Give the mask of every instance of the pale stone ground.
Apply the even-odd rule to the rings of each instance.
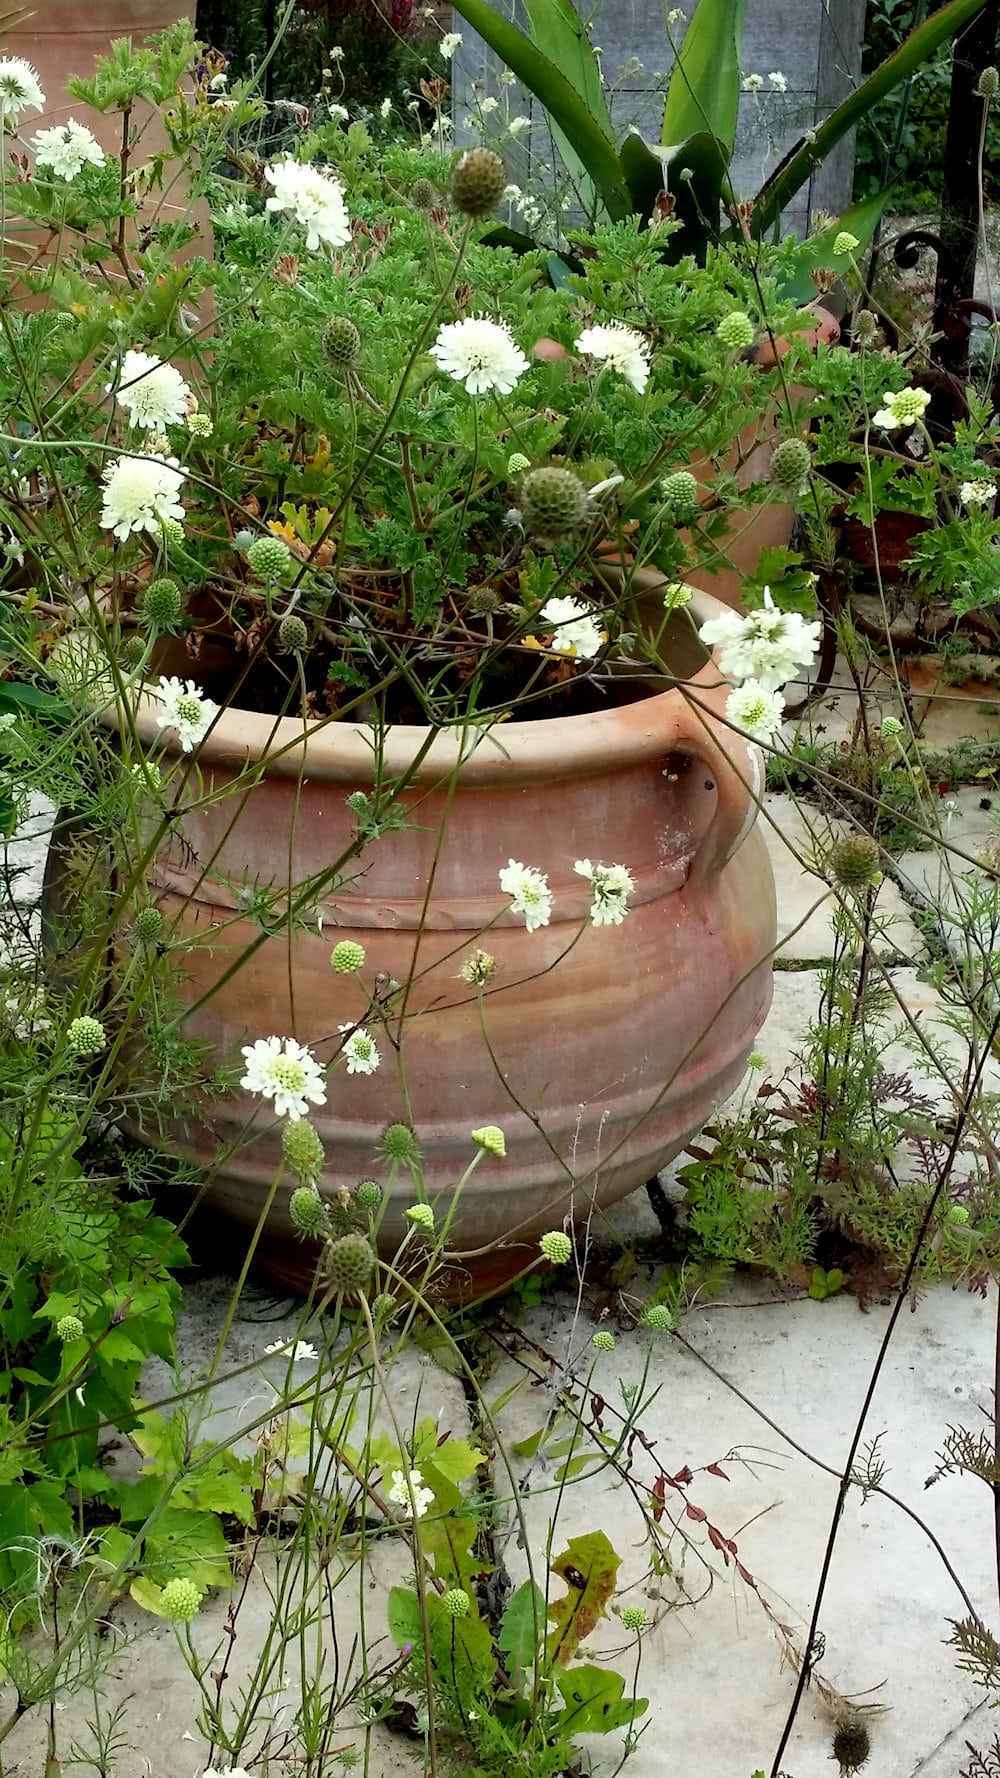
[[[671,1541],[673,1577],[651,1581],[643,1522],[626,1485],[606,1469],[577,1480],[562,1500],[556,1540],[603,1528],[623,1558],[621,1603],[643,1603],[655,1625],[646,1635],[638,1690],[652,1699],[648,1730],[627,1770],[638,1778],[690,1773],[736,1778],[770,1767],[794,1683],[763,1601],[800,1644],[810,1613],[836,1493],[839,1472],[890,1309],[883,1301],[862,1312],[850,1296],[819,1304],[743,1278],[686,1317],[682,1331],[693,1352],[666,1338],[651,1350],[649,1380],[655,1393],[640,1421],[665,1470],[696,1472],[686,1496],[708,1519],[679,1517]],[[927,1535],[897,1504],[850,1491],[821,1620],[826,1645],[819,1672],[839,1692],[880,1700],[885,1712],[872,1722],[872,1778],[956,1778],[966,1761],[966,1740],[988,1746],[996,1720],[942,1642],[966,1607]],[[884,1432],[885,1484],[936,1533],[977,1611],[995,1628],[999,1620],[990,1493],[971,1479],[945,1479],[924,1490],[949,1425],[982,1426],[992,1387],[995,1301],[937,1289],[901,1317],[867,1425],[866,1438]],[[108,1695],[127,1701],[118,1778],[162,1773],[197,1778],[206,1762],[192,1685],[169,1629],[126,1604],[115,1616],[122,1646],[110,1664]],[[517,1318],[531,1345],[520,1349],[534,1376],[502,1356],[485,1393],[495,1403],[520,1376],[523,1385],[500,1411],[503,1431],[516,1441],[539,1428],[553,1402],[552,1379],[568,1356],[586,1351],[596,1323],[569,1289]],[[938,885],[929,853],[906,855],[883,892],[878,967],[935,1049],[948,1053],[941,1005],[919,974],[927,954],[912,912]],[[829,909],[813,911],[778,959],[773,1010],[759,1041],[771,1075],[780,1075],[801,1047],[833,940]],[[829,833],[824,821],[774,796],[765,811],[784,935],[799,925],[821,888],[782,843],[782,833],[803,853]],[[458,1436],[471,1429],[462,1388],[412,1349],[397,1362],[390,1377],[394,1406],[407,1421],[428,1413]],[[337,1594],[336,1639],[343,1660],[363,1610],[381,1631],[386,1586],[407,1576],[407,1548],[391,1535],[378,1543],[362,1580],[352,1575]],[[190,1287],[183,1317],[181,1367],[186,1380],[205,1375],[229,1299],[222,1275]],[[254,1289],[240,1306],[224,1354],[229,1371],[262,1354],[264,1345],[293,1331],[287,1306]],[[215,1389],[205,1435],[226,1434],[259,1413],[282,1366],[273,1359]],[[781,1767],[792,1778],[830,1778],[830,1713],[810,1691]],[[265,1640],[283,1556],[263,1560],[241,1607],[232,1672],[241,1675]],[[656,1284],[656,1221],[642,1192],[622,1205],[601,1233],[635,1244],[639,1263],[631,1288],[644,1297]],[[557,1460],[519,1462],[532,1563],[541,1571]],[[33,831],[7,850],[12,894],[26,918],[37,897],[48,820],[41,810]],[[614,1407],[619,1384],[639,1381],[651,1336],[620,1333],[615,1354],[600,1357],[593,1384]],[[372,1735],[371,1778],[425,1771],[422,1748],[380,1728]],[[28,1778],[44,1767],[44,1725],[26,1718],[4,1747],[6,1771]],[[961,792],[948,837],[975,855],[996,819],[974,792]],[[221,1636],[230,1600],[216,1596],[197,1620],[195,1646],[208,1654]],[[589,1639],[592,1652],[619,1651],[615,1666],[630,1673],[634,1655],[619,1624],[610,1621]],[[734,1540],[759,1593],[739,1578],[710,1542],[709,1523]],[[612,1777],[622,1750],[615,1736],[589,1746],[594,1772]],[[814,716],[833,735],[846,733],[851,712],[845,697]],[[79,1698],[59,1708],[60,1734],[81,1733],[88,1706]],[[982,732],[982,713],[946,710],[941,721],[954,733]],[[512,1536],[504,1555],[515,1583],[525,1574],[527,1553]],[[634,1480],[647,1487],[655,1477],[654,1458],[637,1448]],[[275,1704],[297,1697],[295,1667],[275,1680]],[[363,1748],[363,1727],[355,1717],[335,1743]],[[886,1054],[892,1066],[907,1066],[910,1051],[900,1044]],[[150,1394],[169,1386],[162,1371],[149,1377]],[[678,1493],[667,1497],[672,1517],[684,1509]],[[727,1480],[703,1472],[718,1461]]]

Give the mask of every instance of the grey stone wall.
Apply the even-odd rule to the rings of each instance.
[[[743,50],[743,72],[763,75],[763,91],[742,95],[733,182],[740,195],[751,195],[799,136],[821,119],[857,84],[866,0],[747,0]],[[673,60],[661,7],[657,0],[589,0],[576,0],[582,15],[590,20],[592,42],[601,47],[605,81],[612,94],[612,115],[620,136],[633,125],[649,140],[659,141],[664,89]],[[850,201],[854,141],[846,139],[786,212],[785,224],[802,234],[815,210],[838,212]],[[482,81],[489,94],[498,93],[496,61],[483,42],[456,13],[451,26],[464,37],[453,66],[456,121],[460,139],[472,80]],[[512,177],[519,180],[534,154],[548,155],[551,149],[530,96],[516,89],[516,111],[533,117],[533,128],[513,149]],[[776,91],[768,79],[772,71],[783,75],[788,90]],[[675,42],[683,39],[684,21],[673,27]],[[683,10],[689,17],[695,0],[688,0]],[[493,0],[499,6],[509,6],[509,0]]]

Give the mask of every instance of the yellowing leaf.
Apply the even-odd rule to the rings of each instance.
[[[615,1588],[620,1559],[603,1531],[595,1531],[569,1541],[566,1548],[552,1563],[552,1572],[565,1581],[568,1590],[563,1597],[550,1603],[548,1616],[556,1626],[548,1638],[549,1657],[559,1665],[567,1665],[582,1641],[589,1635],[601,1617],[606,1615],[606,1608]]]

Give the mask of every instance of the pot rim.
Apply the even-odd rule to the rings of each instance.
[[[431,730],[425,725],[396,724],[387,726],[378,755],[382,778],[405,776],[410,786],[439,783],[459,769],[463,785],[486,786],[600,774],[626,769],[667,751],[684,695],[678,686],[633,702],[587,713],[521,722],[496,720],[487,728],[454,725],[438,730],[419,763],[413,765]],[[268,715],[232,705],[224,710],[191,758],[202,768],[220,766],[242,770],[252,765],[265,766],[266,775],[356,784],[373,778],[376,757],[373,726],[329,719],[304,727],[299,718]],[[135,731],[144,745],[184,759],[175,733],[157,728],[158,700],[143,692],[134,714]],[[712,655],[685,684],[697,689],[696,723],[699,707],[710,725],[720,697],[731,689]],[[700,622],[728,609],[711,595],[693,587],[690,609]],[[667,582],[656,570],[634,569],[633,581],[653,592]],[[120,715],[116,707],[101,711],[101,723],[122,730]]]

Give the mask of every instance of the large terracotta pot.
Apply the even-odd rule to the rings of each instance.
[[[759,755],[715,721],[728,689],[682,618],[693,659],[692,691],[708,711],[704,721],[682,692],[673,690],[584,716],[499,724],[461,762],[458,734],[438,733],[405,792],[413,826],[386,834],[350,862],[342,887],[323,895],[324,928],[268,938],[229,980],[225,971],[261,930],[237,912],[242,886],[299,882],[328,869],[352,842],[349,793],[372,787],[372,734],[364,728],[332,723],[303,737],[301,723],[231,708],[199,749],[198,766],[204,792],[224,791],[247,765],[263,764],[259,781],[185,817],[150,883],[164,914],[194,946],[180,957],[183,995],[196,1007],[186,1027],[231,1060],[258,1035],[294,1035],[326,1059],[336,1051],[338,1026],[363,1018],[367,996],[360,979],[334,974],[327,959],[337,938],[354,937],[366,947],[368,986],[377,972],[411,986],[402,1036],[402,1065],[373,1020],[383,1066],[371,1077],[330,1072],[327,1105],[313,1115],[327,1149],[327,1190],[379,1173],[376,1140],[386,1123],[411,1117],[420,1135],[430,1190],[448,1194],[472,1155],[471,1129],[494,1122],[506,1132],[507,1159],[484,1159],[462,1197],[451,1244],[469,1255],[446,1282],[451,1294],[486,1289],[523,1266],[537,1233],[611,1204],[655,1174],[736,1086],[770,1001],[775,918],[773,879],[748,786],[760,784]],[[255,1223],[279,1154],[280,1129],[258,1113],[252,1142],[236,1148],[214,1173],[213,1204],[244,1225]],[[626,864],[637,882],[632,909],[622,927],[586,926],[590,887],[572,868],[578,857]],[[499,892],[497,873],[510,857],[547,870],[555,899],[551,924],[530,934]],[[238,1141],[255,1103],[239,1094],[218,1103],[205,1124],[174,1125],[170,1146],[204,1162]],[[261,1250],[270,1270],[291,1284],[307,1283],[309,1251],[290,1242],[286,1191],[274,1207]],[[460,964],[482,942],[499,966],[485,1000],[486,1044],[474,991],[459,979]],[[384,777],[408,773],[427,731],[398,726],[385,738]],[[385,1249],[394,1251],[415,1194],[399,1179],[384,1220]],[[144,707],[137,721],[146,741],[156,738],[154,710]]]

